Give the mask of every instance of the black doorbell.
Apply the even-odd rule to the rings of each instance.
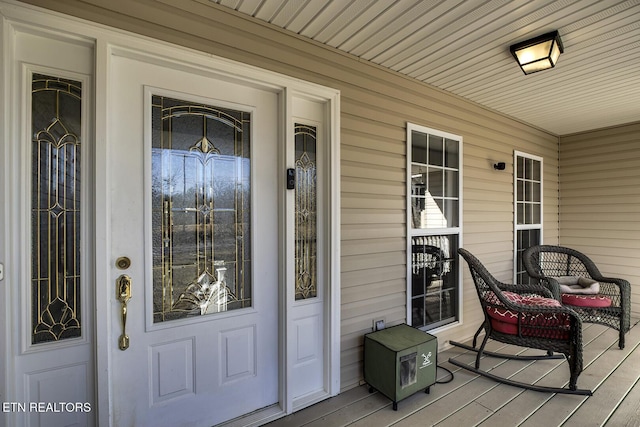
[[[287,189],[294,189],[295,187],[295,169],[291,168],[287,169],[287,179],[286,177],[287,183]]]

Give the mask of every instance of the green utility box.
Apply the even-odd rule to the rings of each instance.
[[[409,396],[422,389],[429,394],[430,388],[436,381],[437,351],[437,341],[436,337],[405,324],[401,324],[364,335],[364,378],[370,387],[370,392],[376,389],[393,401],[393,409],[397,411],[397,402]]]

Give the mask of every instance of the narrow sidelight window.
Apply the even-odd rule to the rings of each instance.
[[[299,300],[317,297],[317,207],[316,138],[316,126],[295,124],[295,171],[296,175],[295,188],[295,299]]]
[[[32,77],[32,166],[31,217],[32,269],[32,334],[31,343],[36,344],[80,337],[82,312],[81,308],[80,233],[81,228],[80,217],[81,172],[82,86],[81,82],[35,73]]]

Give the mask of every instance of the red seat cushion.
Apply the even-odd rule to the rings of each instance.
[[[535,336],[559,339],[567,339],[569,336],[569,318],[566,314],[548,313],[525,313],[521,315],[521,334],[524,336]],[[488,314],[491,318],[492,327],[496,330],[503,333],[515,335],[518,334],[518,313],[503,307],[487,307]],[[509,292],[503,292],[503,295],[515,303],[523,305],[555,307],[560,307],[561,303],[554,299],[535,296],[523,296]],[[501,304],[494,294],[486,298],[493,303]]]
[[[600,308],[610,307],[612,304],[612,300],[606,296],[600,295],[591,295],[569,294],[562,294],[561,298],[563,304],[568,305],[583,307]]]

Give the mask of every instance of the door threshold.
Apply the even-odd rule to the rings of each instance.
[[[319,391],[310,393],[310,394],[294,399],[293,404],[293,412],[296,412],[300,410],[313,405],[327,399],[332,396],[324,390]]]
[[[216,427],[255,427],[263,425],[269,422],[273,421],[286,415],[286,413],[278,403],[273,405],[269,406],[250,413],[220,424]]]

